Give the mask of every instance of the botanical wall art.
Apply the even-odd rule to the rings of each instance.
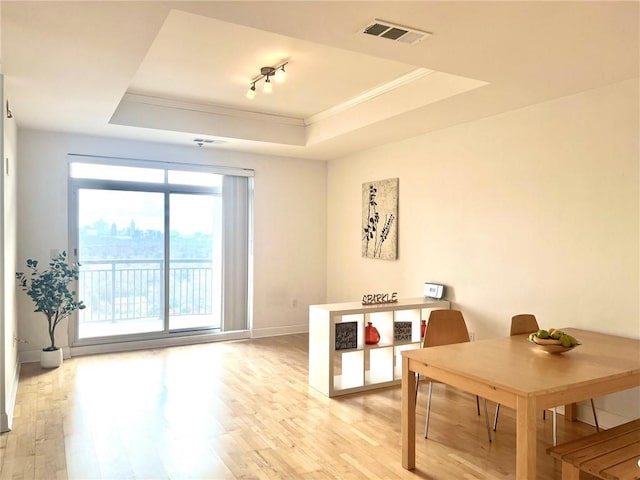
[[[367,182],[362,184],[362,257],[392,260],[397,259],[398,188],[399,179],[397,178]]]

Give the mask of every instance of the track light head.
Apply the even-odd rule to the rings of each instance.
[[[269,76],[267,76],[264,81],[264,84],[263,89],[264,93],[272,93],[272,84],[270,80]]]
[[[246,96],[248,99],[252,99],[255,97],[256,91],[255,83],[252,83],[251,87],[249,89],[246,94]]]
[[[282,66],[278,68],[274,74],[275,79],[278,83],[282,83],[286,80],[286,76],[285,65],[283,64]]]

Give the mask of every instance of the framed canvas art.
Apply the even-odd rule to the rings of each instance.
[[[362,183],[362,257],[391,260],[397,259],[397,251],[398,199],[398,178],[388,179]]]
[[[334,347],[336,351],[349,349],[353,349],[357,347],[357,322],[343,322],[335,324],[335,345]]]
[[[401,342],[411,342],[412,340],[413,327],[412,322],[408,321],[395,321],[394,324],[394,340],[396,343]]]

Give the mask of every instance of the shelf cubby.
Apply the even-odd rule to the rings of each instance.
[[[309,309],[309,383],[313,388],[330,397],[392,385],[400,383],[401,375],[401,352],[408,349],[420,348],[420,335],[421,319],[427,319],[431,309],[449,308],[449,301],[423,298],[414,298],[386,304],[364,305],[356,302],[320,305],[312,305]],[[366,345],[365,340],[365,328],[370,321],[380,334],[380,341],[375,345]]]

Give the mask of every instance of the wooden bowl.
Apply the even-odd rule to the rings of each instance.
[[[543,351],[547,353],[555,354],[559,354],[571,351],[581,344],[579,343],[574,346],[568,347],[563,346],[559,344],[538,344],[530,339],[530,343],[531,343],[539,350]]]

